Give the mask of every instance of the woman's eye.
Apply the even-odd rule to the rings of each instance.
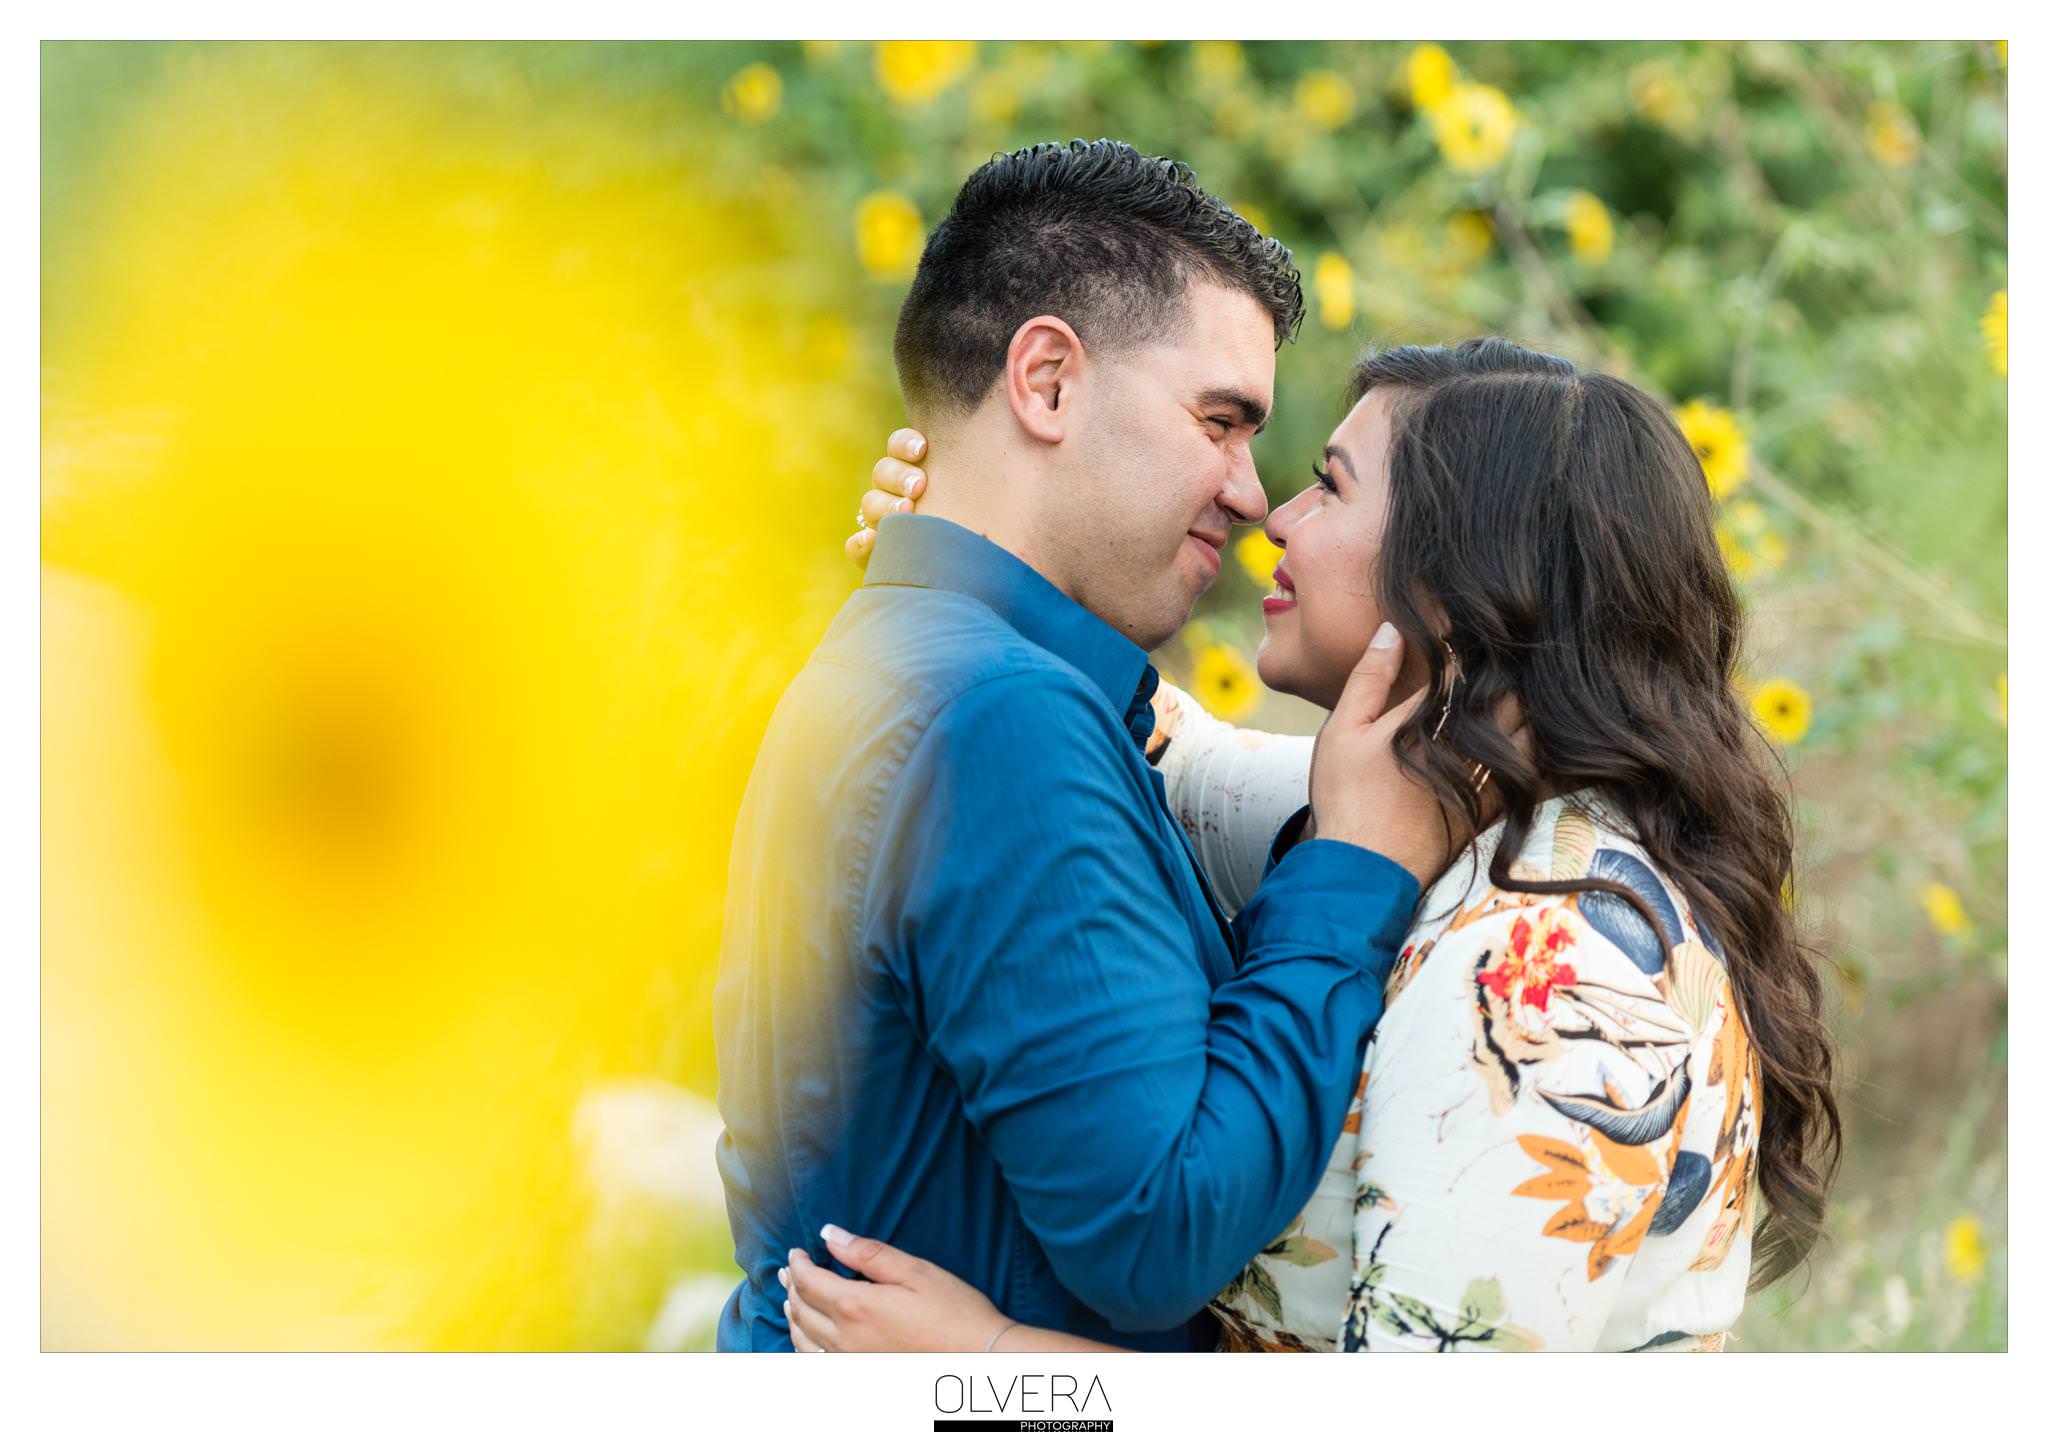
[[[1315,487],[1333,494],[1337,492],[1336,486],[1331,476],[1321,468],[1312,466],[1311,471],[1316,480]]]

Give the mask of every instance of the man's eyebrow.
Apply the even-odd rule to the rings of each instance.
[[[1327,460],[1333,458],[1341,462],[1346,472],[1350,474],[1355,480],[1358,476],[1358,470],[1349,455],[1339,446],[1332,444],[1326,446],[1322,456]]]
[[[1250,396],[1234,389],[1224,388],[1212,388],[1201,393],[1197,400],[1198,406],[1205,408],[1232,408],[1239,414],[1242,425],[1251,427],[1256,435],[1264,430],[1270,412],[1266,406]]]

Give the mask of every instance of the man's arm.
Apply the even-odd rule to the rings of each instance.
[[[907,760],[869,888],[877,951],[899,971],[922,1038],[960,1084],[968,1117],[990,1144],[1029,1225],[1067,1288],[1122,1329],[1163,1329],[1187,1320],[1260,1249],[1309,1196],[1341,1129],[1382,987],[1417,896],[1414,877],[1384,857],[1336,840],[1309,841],[1290,851],[1238,923],[1245,954],[1237,975],[1212,993],[1173,885],[1184,865],[1118,769],[1119,725],[1079,682],[1047,670],[978,684],[943,710]]]

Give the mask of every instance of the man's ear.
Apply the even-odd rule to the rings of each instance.
[[[1040,442],[1057,443],[1064,440],[1073,416],[1073,388],[1087,368],[1087,353],[1069,324],[1055,316],[1043,315],[1028,320],[1014,332],[1007,354],[1004,379],[1008,404],[1020,427]]]

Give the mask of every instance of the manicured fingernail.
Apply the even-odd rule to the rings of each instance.
[[[907,476],[905,481],[907,496],[914,498],[918,495],[925,481],[925,476],[920,473],[914,473]]]
[[[1381,624],[1372,639],[1370,647],[1374,649],[1389,649],[1393,647],[1398,638],[1398,631],[1390,620]]]
[[[905,497],[897,500],[894,511],[899,512],[907,511],[911,509],[913,505],[913,498],[909,497]]]
[[[910,443],[909,450],[913,458],[920,458],[925,450],[927,441],[921,437],[914,437]]]
[[[786,1268],[778,1270],[777,1276],[780,1283],[787,1291],[790,1285],[790,1277]]]
[[[851,1241],[851,1235],[844,1230],[832,1224],[826,1224],[820,1230],[820,1235],[826,1242],[836,1245],[843,1245]]]

